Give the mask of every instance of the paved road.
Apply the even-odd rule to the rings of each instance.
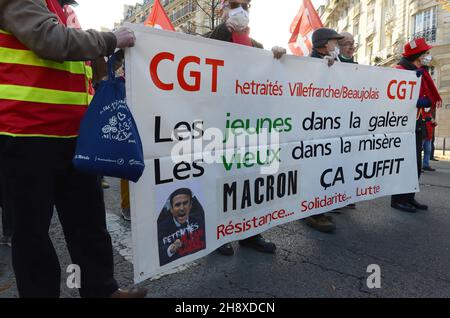
[[[152,281],[147,281],[142,284],[150,289],[149,297],[446,297],[450,296],[450,162],[441,162],[434,164],[438,171],[425,173],[421,181],[421,193],[417,196],[419,201],[429,204],[431,210],[412,214],[391,210],[388,197],[358,204],[357,210],[349,210],[333,216],[338,229],[335,235],[318,233],[310,229],[302,222],[295,222],[272,229],[264,235],[278,245],[276,255],[264,255],[235,245],[237,252],[234,257],[225,257],[213,253],[185,269]],[[129,224],[119,217],[118,181],[110,180],[112,187],[104,192],[108,209],[108,226],[113,238],[115,250],[116,276],[122,286],[132,286],[131,244]],[[8,247],[0,246],[0,297],[18,297],[10,264],[10,251]],[[60,226],[55,218],[51,231],[51,235],[60,257],[64,269],[70,263]],[[366,271],[369,264],[378,264],[381,269],[381,289],[368,289],[365,282],[369,275]],[[69,289],[62,284],[61,297],[78,297],[77,291]],[[67,277],[63,270],[63,282]]]

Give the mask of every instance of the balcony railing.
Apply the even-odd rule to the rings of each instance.
[[[170,20],[173,22],[186,15],[192,12],[196,12],[196,8],[195,4],[190,4],[192,5],[187,5],[185,6],[181,9],[177,11],[173,14],[169,16]]]
[[[428,42],[432,42],[430,43],[436,42],[436,34],[437,28],[435,27],[430,29],[429,29],[421,31],[421,32],[414,33],[411,38],[411,39],[424,38]]]

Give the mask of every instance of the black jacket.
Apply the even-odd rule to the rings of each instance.
[[[226,23],[221,23],[223,24],[218,25],[214,30],[205,34],[204,37],[205,37],[217,40],[229,42],[232,42],[232,34],[228,29],[225,24]],[[258,42],[253,39],[251,39],[253,47],[262,49],[264,48],[262,44]]]
[[[354,62],[354,57],[353,57],[350,59],[348,59],[344,57],[341,55],[339,55],[339,58],[340,62],[344,63],[357,64],[359,63],[355,61]]]
[[[189,224],[177,226],[172,216],[163,218],[158,221],[158,241],[159,249],[160,267],[182,257],[195,253],[206,248],[206,240],[204,215],[195,212],[194,215],[189,215]],[[169,256],[168,249],[176,240],[180,240],[183,244],[174,255]]]
[[[325,58],[325,55],[324,55],[319,52],[318,52],[316,48],[313,48],[311,53],[310,56],[310,57],[314,58],[318,58],[323,59]]]
[[[403,57],[401,59],[398,64],[404,67],[406,70],[415,71],[417,72],[417,76],[420,77],[422,74],[414,64]],[[421,116],[417,118],[416,123],[416,133],[418,133],[422,135],[422,137],[426,137],[427,131],[426,133],[426,128],[424,119]],[[419,98],[418,106],[418,108],[420,103],[420,99]],[[431,103],[430,106],[431,108]]]

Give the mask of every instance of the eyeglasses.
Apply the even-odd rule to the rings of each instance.
[[[346,42],[341,45],[343,47],[350,47],[355,48],[356,46],[354,42]]]
[[[227,4],[226,3],[225,7],[228,7],[232,9],[236,9],[240,7],[247,11],[250,9],[251,5],[252,4],[244,3],[231,2]]]

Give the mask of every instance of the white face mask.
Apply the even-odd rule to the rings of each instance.
[[[329,56],[330,56],[335,59],[339,56],[340,52],[340,50],[338,45],[335,41],[327,43],[327,47],[329,52]],[[333,47],[333,43],[334,44],[334,48],[332,51],[331,47]]]
[[[237,27],[237,31],[242,31],[246,29],[248,27],[249,23],[249,12],[244,10],[242,7],[238,7],[238,8],[230,10],[228,16],[229,16],[228,21],[232,22]]]
[[[428,66],[430,65],[433,59],[432,55],[427,55],[423,58],[422,63],[423,65]]]
[[[334,51],[336,55],[340,55],[340,49],[337,45],[337,48],[336,46]]]
[[[340,52],[340,51],[339,47],[335,47],[335,49],[334,50],[329,52],[329,56],[335,59],[338,59]]]

